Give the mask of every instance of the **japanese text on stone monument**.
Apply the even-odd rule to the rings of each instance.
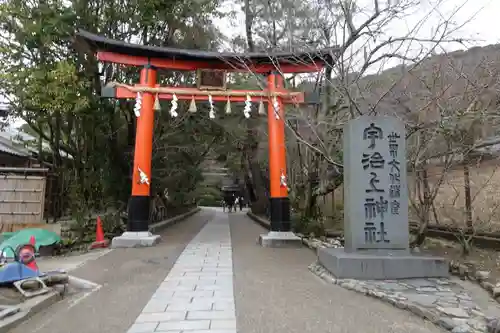
[[[346,173],[346,186],[349,186],[347,200],[351,201],[346,208],[351,210],[347,215],[347,223],[357,224],[358,227],[350,226],[351,233],[358,232],[358,236],[354,235],[356,248],[377,248],[381,249],[402,248],[407,247],[408,233],[406,175],[405,139],[404,127],[398,120],[390,117],[371,117],[365,116],[353,121],[346,134],[350,136],[347,140],[350,146],[343,149],[351,149],[347,156],[350,160],[345,166],[352,165]]]

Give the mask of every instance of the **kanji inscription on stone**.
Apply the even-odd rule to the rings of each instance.
[[[367,249],[408,249],[409,236],[408,215],[408,198],[407,189],[405,128],[403,123],[396,118],[387,116],[363,116],[348,122],[344,130],[344,145],[343,149],[344,163],[344,190],[345,244],[346,250],[351,251]]]

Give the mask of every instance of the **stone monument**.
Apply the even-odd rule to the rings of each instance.
[[[403,123],[396,118],[387,116],[363,116],[348,122],[343,133],[344,179],[344,226],[345,248],[318,249],[318,262],[338,278],[373,279],[386,279],[436,277],[448,277],[448,265],[443,258],[432,257],[412,254],[409,249],[408,199],[407,181],[405,128]]]

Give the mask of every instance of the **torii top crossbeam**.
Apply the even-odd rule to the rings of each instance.
[[[76,34],[77,39],[83,41],[96,51],[98,60],[105,62],[117,63],[130,66],[142,66],[149,65],[159,68],[165,68],[175,70],[193,71],[199,69],[215,69],[238,72],[268,73],[274,71],[282,73],[296,73],[317,72],[326,66],[333,63],[337,49],[333,48],[297,53],[280,52],[276,53],[237,53],[202,51],[198,50],[151,46],[128,43],[103,37],[80,29]]]
[[[271,231],[288,233],[291,229],[290,204],[288,197],[285,133],[285,121],[284,104],[304,102],[304,93],[285,90],[283,74],[317,72],[333,63],[338,50],[334,48],[298,53],[224,53],[140,45],[110,39],[81,30],[76,33],[76,41],[84,44],[88,51],[95,52],[99,61],[141,67],[139,83],[131,86],[115,83],[106,86],[111,93],[102,93],[103,97],[124,98],[136,98],[134,112],[137,118],[136,138],[134,154],[134,165],[132,179],[132,194],[130,198],[127,231],[133,233],[122,236],[129,242],[131,237],[141,237],[143,231],[147,242],[153,240],[148,232],[148,224],[150,220],[150,193],[151,165],[154,127],[154,110],[161,110],[160,99],[171,100],[170,116],[176,117],[177,99],[192,100],[188,112],[196,112],[195,100],[208,100],[210,105],[209,119],[216,119],[214,101],[226,101],[226,114],[230,113],[230,102],[245,102],[244,114],[246,118],[251,117],[251,103],[255,101],[259,102],[258,115],[266,114],[263,103],[267,101],[267,112],[269,156]],[[239,90],[227,89],[226,72],[251,72],[267,75],[267,84],[262,90]],[[190,71],[198,71],[197,88],[187,87],[164,87],[157,83],[158,72],[161,68],[173,70]],[[203,80],[203,72],[220,75],[218,81]],[[139,244],[144,244],[145,240],[140,240]]]

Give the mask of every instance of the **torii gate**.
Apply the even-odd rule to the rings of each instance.
[[[213,101],[227,102],[226,113],[230,111],[230,102],[246,102],[245,116],[250,117],[250,105],[252,96],[260,100],[259,114],[264,113],[262,99],[268,103],[269,168],[270,190],[271,233],[260,238],[263,245],[281,245],[288,240],[297,241],[291,230],[290,205],[288,196],[285,142],[284,104],[296,104],[304,102],[304,94],[299,92],[291,92],[285,89],[282,74],[289,73],[310,73],[317,72],[333,62],[334,48],[302,53],[249,53],[243,54],[211,52],[194,50],[138,45],[110,39],[81,30],[76,33],[77,39],[84,42],[91,50],[95,51],[99,61],[141,67],[140,83],[133,86],[117,84],[102,90],[104,97],[128,99],[137,98],[136,107],[137,124],[132,182],[132,192],[129,204],[127,230],[122,236],[113,239],[113,247],[151,246],[159,240],[159,236],[151,234],[148,229],[150,217],[150,185],[154,116],[154,110],[159,107],[159,99],[171,99],[173,105],[171,115],[176,116],[176,100],[191,100],[190,111],[196,111],[195,100],[209,101],[211,106],[209,118],[215,118]],[[267,88],[262,90],[236,90],[226,89],[226,72],[250,72],[267,75]],[[163,87],[157,84],[157,69],[165,69],[185,71],[198,71],[198,88],[174,87]],[[216,80],[218,84],[206,84],[206,79]]]

